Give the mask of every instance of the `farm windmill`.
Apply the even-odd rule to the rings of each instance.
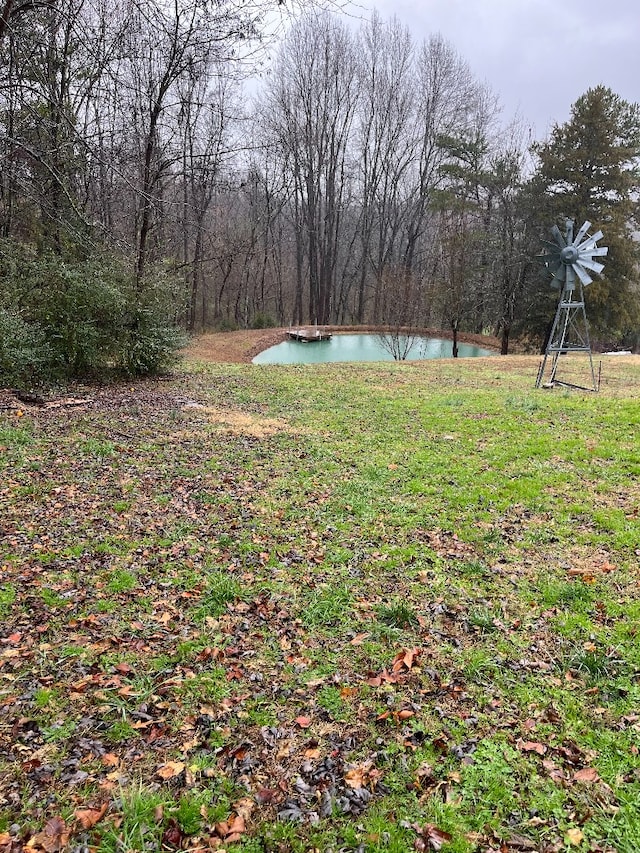
[[[547,343],[543,361],[538,372],[536,387],[551,387],[555,384],[583,387],[570,382],[562,382],[556,378],[560,356],[573,352],[584,352],[588,354],[592,385],[588,390],[597,390],[584,301],[584,288],[593,281],[589,272],[600,273],[605,267],[594,258],[607,256],[608,247],[597,247],[597,241],[604,236],[601,230],[589,236],[590,221],[585,222],[574,237],[574,221],[567,218],[565,236],[555,224],[551,230],[553,241],[545,241],[546,253],[540,257],[552,274],[551,286],[561,292],[550,336]],[[549,379],[543,382],[549,356],[551,356],[551,369]]]

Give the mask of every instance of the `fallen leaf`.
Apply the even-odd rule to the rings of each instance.
[[[403,709],[398,711],[396,715],[398,720],[405,720],[409,719],[414,716],[415,716],[415,712],[411,710],[407,709]]]
[[[162,847],[167,847],[180,848],[182,841],[182,831],[175,818],[171,818],[162,836]]]
[[[280,797],[280,792],[275,789],[261,789],[256,792],[256,800],[258,804],[263,805],[269,804],[279,799]]]
[[[584,833],[578,828],[572,828],[567,831],[565,836],[565,840],[567,844],[574,846],[579,846],[584,839]]]
[[[366,788],[373,788],[381,776],[381,771],[376,768],[370,759],[361,764],[353,766],[348,769],[344,776],[344,780],[347,786],[354,789]]]
[[[582,769],[575,772],[572,777],[573,781],[588,782],[595,782],[599,780],[599,775],[596,769],[592,767],[588,767]]]
[[[304,729],[311,726],[311,719],[305,716],[300,716],[295,719],[295,721],[299,727]]]
[[[239,839],[240,835],[245,832],[245,819],[238,815],[233,815],[226,821],[219,822],[215,826],[216,835],[230,843]]]
[[[347,771],[344,777],[344,781],[348,787],[355,789],[363,788],[365,784],[365,779],[367,771],[366,767],[364,765],[354,767]]]
[[[522,752],[535,752],[536,754],[543,755],[547,752],[547,746],[539,742],[525,741],[518,739],[515,746]]]
[[[156,774],[166,781],[174,778],[180,775],[185,769],[185,764],[182,762],[168,762],[157,769]]]
[[[566,778],[564,771],[556,764],[551,760],[542,760],[543,767],[549,775],[549,776],[553,781],[558,783],[563,782]]]
[[[232,807],[240,819],[241,818],[246,821],[250,816],[256,805],[255,801],[249,797],[245,797],[233,803]]]
[[[105,802],[100,809],[77,809],[74,813],[75,818],[83,829],[89,829],[96,825],[100,821],[107,811],[107,803]]]
[[[26,847],[31,849],[36,848],[44,849],[48,853],[57,853],[65,848],[68,843],[70,834],[64,820],[60,817],[56,816],[49,820],[42,831],[35,834],[27,843]]]
[[[410,671],[415,664],[417,659],[421,653],[421,649],[417,648],[403,648],[394,658],[392,668],[392,672],[398,672],[404,668]]]
[[[420,851],[431,850],[438,851],[442,848],[443,844],[450,842],[452,839],[452,835],[432,824],[428,823],[421,827],[414,823],[413,827],[419,835],[414,845],[414,849]]]

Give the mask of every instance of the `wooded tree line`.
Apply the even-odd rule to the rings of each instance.
[[[604,230],[611,249],[605,278],[592,287],[595,309],[589,313],[600,337],[615,343],[630,342],[638,328],[639,303],[634,242],[640,127],[639,109],[603,87],[588,91],[573,107],[571,120],[534,149],[518,125],[503,126],[496,96],[474,78],[462,57],[438,35],[418,44],[402,24],[375,16],[355,32],[336,14],[310,11],[298,18],[279,47],[269,74],[258,84],[242,85],[250,52],[277,0],[160,3],[155,0],[60,0],[56,4],[6,3],[0,35],[0,330],[0,373],[21,350],[25,365],[48,359],[63,373],[89,372],[106,361],[136,373],[160,367],[176,346],[175,325],[192,330],[306,323],[416,325],[501,334],[505,353],[512,331],[539,341],[553,309],[546,272],[534,261],[545,229],[562,217],[587,218]]]

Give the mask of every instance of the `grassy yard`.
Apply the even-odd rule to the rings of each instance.
[[[620,357],[604,362],[601,393],[534,389],[537,359],[496,358],[404,364],[285,367],[189,363],[164,381],[74,391],[81,404],[0,411],[0,852],[222,850],[237,853],[424,851],[597,851],[637,853],[640,843],[640,357]]]

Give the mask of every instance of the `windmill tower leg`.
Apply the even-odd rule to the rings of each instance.
[[[551,333],[548,340],[543,363],[539,371],[536,383],[536,387],[543,385],[547,387],[557,384],[597,391],[597,383],[593,363],[583,292],[580,285],[578,293],[578,299],[574,301],[574,292],[573,288],[564,291],[559,302]],[[591,387],[581,386],[571,382],[557,379],[557,373],[560,366],[560,355],[582,352],[588,355],[591,378]],[[549,355],[552,359],[549,379],[545,383],[544,376]]]
[[[601,230],[588,237],[591,222],[585,221],[574,238],[574,220],[566,219],[566,235],[562,235],[557,225],[552,226],[553,242],[544,241],[548,251],[541,258],[552,273],[552,287],[561,287],[561,293],[551,333],[546,346],[544,358],[538,372],[536,387],[551,387],[556,384],[596,391],[599,386],[594,369],[585,308],[583,287],[593,282],[589,272],[600,274],[605,266],[594,259],[608,255],[608,247],[597,247],[597,242],[603,235]],[[588,353],[592,384],[590,388],[556,378],[561,356],[572,352]],[[552,359],[550,379],[544,383],[544,376],[549,355]]]

